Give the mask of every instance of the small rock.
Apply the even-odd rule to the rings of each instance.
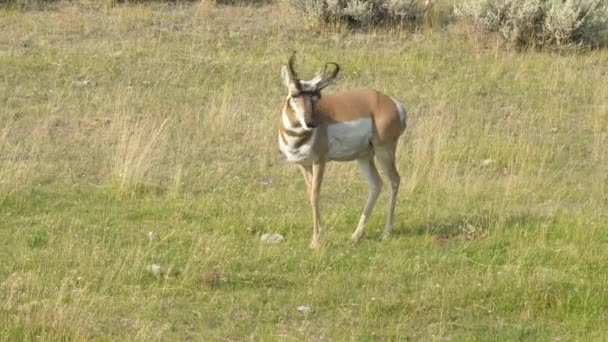
[[[486,167],[494,163],[494,160],[490,159],[486,159],[482,161],[481,164],[482,167]]]
[[[150,231],[148,234],[149,239],[152,239],[154,235],[154,232]]]
[[[146,270],[156,275],[159,275],[161,272],[161,266],[156,264],[152,264],[152,265],[147,266]]]
[[[77,81],[74,82],[76,85],[81,87],[85,87],[91,84],[91,81],[86,79],[85,80]]]
[[[308,305],[297,306],[297,311],[303,314],[308,314],[312,312],[312,307]]]
[[[267,186],[267,185],[271,185],[273,182],[272,178],[268,177],[261,177],[257,179],[257,182],[262,185]]]
[[[275,233],[269,234],[271,233],[266,233],[261,236],[261,241],[274,244],[282,242],[284,239],[284,238],[281,234]]]

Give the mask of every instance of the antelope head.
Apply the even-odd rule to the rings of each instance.
[[[313,111],[314,103],[321,98],[321,91],[334,82],[340,70],[339,65],[332,62],[326,63],[323,69],[312,80],[303,80],[299,79],[294,68],[295,57],[295,53],[288,59],[288,64],[283,66],[281,74],[284,83],[288,90],[287,102],[292,109],[299,123],[304,130],[309,131],[315,128],[318,124],[313,116]],[[333,66],[333,70],[328,71],[328,66]]]

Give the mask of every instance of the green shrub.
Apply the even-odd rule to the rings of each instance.
[[[486,31],[498,32],[505,40],[517,46],[556,47],[573,46],[589,46],[593,47],[604,46],[608,43],[608,0],[464,0],[460,5],[456,6],[456,15],[467,19],[477,27]]]
[[[302,15],[307,19],[319,23],[330,23],[343,22],[353,26],[371,26],[396,23],[419,24],[425,17],[432,7],[433,2],[428,0],[424,2],[417,0],[287,0],[288,6],[298,13]]]

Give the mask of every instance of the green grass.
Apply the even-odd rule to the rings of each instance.
[[[49,11],[20,12],[9,8],[0,9],[0,236],[0,340],[293,340],[603,340],[608,316],[608,195],[606,51],[571,54],[509,51],[492,38],[477,38],[457,23],[442,29],[427,27],[418,33],[329,31],[312,34],[297,27],[280,6],[240,7],[128,5],[102,9],[64,4]],[[400,99],[411,112],[411,124],[400,145],[398,164],[403,179],[396,212],[395,234],[388,242],[380,239],[388,193],[383,191],[363,241],[356,246],[349,243],[367,195],[366,183],[353,163],[330,165],[322,191],[322,215],[325,225],[324,247],[318,252],[307,248],[312,232],[311,214],[300,173],[280,159],[276,145],[277,121],[285,91],[280,80],[280,68],[292,50],[298,50],[301,73],[311,75],[323,62],[334,60],[344,67],[336,89],[370,85]],[[287,239],[279,245],[261,244],[259,236],[267,232],[281,232]],[[299,305],[310,305],[314,311],[306,315],[296,311]],[[160,276],[146,271],[152,263],[162,267]]]

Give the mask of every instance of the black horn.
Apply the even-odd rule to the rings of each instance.
[[[323,71],[321,75],[321,79],[317,84],[317,88],[319,91],[333,83],[337,76],[340,70],[340,66],[337,63],[331,62],[325,64]],[[327,71],[329,65],[333,66],[333,70],[329,73]]]
[[[291,75],[294,79],[297,79],[297,74],[295,71],[294,66],[296,54],[297,53],[293,52],[288,61],[288,69]]]
[[[334,70],[332,72],[330,76],[331,78],[335,78],[336,77],[340,70],[340,66],[336,63],[332,62],[330,62],[325,64],[324,71],[326,70],[328,65],[332,65],[334,66]]]
[[[298,91],[301,90],[301,86],[300,81],[294,67],[296,52],[294,51],[290,57],[288,61],[288,68],[289,75],[291,79]]]

